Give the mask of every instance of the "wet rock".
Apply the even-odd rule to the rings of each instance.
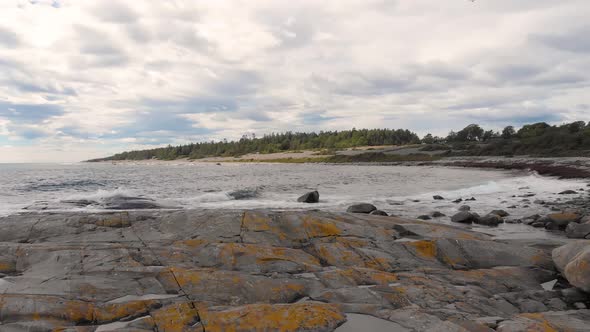
[[[367,203],[357,203],[359,204],[355,204],[348,207],[347,212],[352,213],[357,213],[368,214],[377,209],[374,205]]]
[[[374,210],[370,212],[370,215],[389,216],[388,215],[385,211],[379,210]]]
[[[533,227],[537,228],[541,228],[545,227],[545,223],[544,222],[536,221],[530,224]]]
[[[510,205],[512,206],[508,206],[507,208],[511,209],[515,209],[518,207],[515,205]]]
[[[546,227],[549,229],[565,229],[568,224],[572,222],[578,222],[582,217],[574,213],[555,213],[547,215],[547,220]]]
[[[105,198],[100,202],[102,206],[106,209],[115,210],[129,210],[152,209],[159,209],[163,207],[152,199],[141,197],[134,197],[119,195],[114,196]]]
[[[443,197],[439,195],[434,195],[433,198],[435,200],[444,200],[444,197]]]
[[[417,219],[424,220],[428,220],[432,219],[431,216],[427,215],[421,215],[417,217]]]
[[[451,202],[455,203],[459,203],[463,201],[463,199],[461,198],[454,200]]]
[[[477,200],[473,197],[466,199],[464,200],[466,201],[475,201]]]
[[[319,198],[320,196],[318,191],[311,191],[313,192],[309,192],[303,195],[297,199],[298,202],[307,203],[317,203],[319,202]]]
[[[452,222],[470,224],[476,221],[476,217],[471,213],[467,211],[462,211],[452,216],[451,219]]]
[[[438,211],[435,211],[430,214],[430,216],[433,218],[438,218],[446,216],[446,215]]]
[[[471,207],[467,205],[464,205],[460,206],[458,210],[461,211],[470,211],[471,209]]]
[[[489,214],[493,214],[498,216],[501,217],[506,217],[510,215],[509,213],[504,210],[500,210],[502,209],[498,210],[494,210],[489,213]]]
[[[489,214],[487,215],[476,219],[474,222],[478,224],[489,226],[496,226],[499,224],[504,222],[504,220],[499,216],[495,214]]]
[[[579,224],[574,222],[568,224],[565,231],[566,231],[566,235],[568,238],[581,239],[590,239],[590,224],[588,223]]]
[[[561,195],[568,195],[577,194],[577,192],[573,190],[566,190],[559,193]]]

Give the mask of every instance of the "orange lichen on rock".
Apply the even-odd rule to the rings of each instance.
[[[193,325],[199,321],[199,313],[195,304],[188,302],[178,303],[172,304],[151,312],[151,314],[154,323],[158,329],[158,331],[169,331],[173,332],[194,331],[201,331],[194,328]]]
[[[302,266],[307,270],[314,270],[320,267],[320,263],[318,259],[300,250],[278,247],[266,246],[251,244],[225,243],[219,244],[220,248],[220,260],[234,268],[238,261],[250,258],[254,260],[257,264],[264,265],[277,261],[290,261]]]
[[[3,260],[1,261],[0,262],[0,273],[11,273],[16,271],[16,262],[14,261]]]
[[[408,241],[407,245],[414,248],[419,256],[423,258],[430,258],[428,259],[436,258],[437,252],[436,243],[432,241],[424,240],[421,241],[409,242]]]
[[[527,331],[542,332],[558,332],[559,330],[553,327],[547,320],[542,313],[527,313],[519,315],[521,316],[535,321],[534,323],[527,327]]]
[[[280,332],[301,331],[330,331],[334,329],[346,320],[344,314],[340,311],[336,305],[320,303],[300,303],[296,304],[282,304],[278,305],[258,304],[248,305],[222,311],[213,311],[204,309],[200,309],[201,319],[205,330],[209,332],[230,332],[253,331],[276,331]]]
[[[271,229],[270,223],[272,222],[272,219],[267,216],[260,213],[254,212],[245,212],[243,216],[242,223],[242,227],[251,231],[270,231]]]
[[[303,221],[303,225],[307,234],[310,238],[323,237],[334,236],[338,236],[342,234],[342,230],[338,227],[333,222],[325,220],[320,220],[310,217],[305,217]]]

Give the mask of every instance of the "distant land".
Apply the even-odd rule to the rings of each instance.
[[[590,122],[576,121],[559,125],[552,125],[542,122],[524,125],[517,130],[512,126],[505,127],[501,132],[485,129],[476,124],[472,124],[458,131],[451,131],[445,138],[428,134],[421,138],[416,134],[408,130],[398,129],[356,129],[340,131],[327,131],[304,133],[275,133],[261,137],[245,136],[236,141],[205,142],[143,150],[123,152],[109,157],[90,160],[88,162],[143,160],[176,160],[181,159],[211,161],[233,161],[302,162],[331,162],[336,163],[361,162],[431,161],[446,157],[467,156],[490,156],[573,157],[590,157]],[[270,158],[247,158],[253,155],[269,155]]]

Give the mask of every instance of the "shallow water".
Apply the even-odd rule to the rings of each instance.
[[[298,164],[247,164],[229,163],[218,166],[212,163],[138,164],[81,163],[77,164],[0,164],[0,216],[22,211],[52,210],[57,211],[82,210],[98,211],[105,208],[105,202],[117,195],[145,197],[168,207],[222,209],[243,209],[262,208],[285,209],[307,209],[312,208],[342,212],[353,202],[370,202],[389,213],[409,217],[416,217],[436,210],[451,216],[461,204],[468,204],[481,215],[502,207],[516,217],[538,213],[544,214],[548,210],[532,202],[537,199],[552,201],[565,198],[556,194],[562,190],[584,188],[587,182],[579,180],[560,180],[525,172],[436,167]],[[517,236],[531,232],[531,227],[520,225],[504,225],[496,229],[482,228],[489,233],[505,234],[508,230]],[[320,203],[311,205],[295,202],[298,196],[310,190],[320,190]],[[87,200],[93,203],[83,207],[66,202],[73,200]],[[477,200],[455,204],[451,200],[472,197]],[[445,196],[443,202],[431,199],[434,194]],[[448,217],[439,219],[440,222],[450,222]],[[508,206],[518,206],[514,210]]]

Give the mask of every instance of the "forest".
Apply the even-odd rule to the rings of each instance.
[[[304,133],[274,133],[260,137],[244,135],[240,140],[234,141],[203,142],[143,150],[130,151],[117,154],[110,157],[90,160],[92,161],[127,160],[143,160],[148,159],[171,160],[182,158],[197,159],[209,157],[237,157],[251,153],[272,153],[289,151],[316,150],[320,153],[330,155],[339,150],[363,146],[402,145],[411,145],[422,144],[421,151],[432,151],[441,150],[444,155],[456,155],[503,156],[520,155],[543,156],[590,156],[590,124],[583,121],[577,121],[553,126],[543,122],[525,125],[517,130],[512,126],[505,126],[502,131],[487,130],[476,124],[471,124],[456,132],[452,130],[445,138],[427,134],[422,139],[416,134],[408,130],[398,129],[357,129],[338,131],[328,131]]]

